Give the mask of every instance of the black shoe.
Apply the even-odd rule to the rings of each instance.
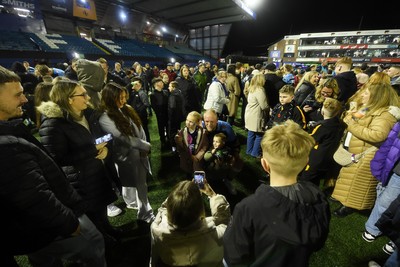
[[[342,205],[339,209],[337,209],[332,213],[336,216],[340,218],[343,218],[355,212],[355,209],[347,207]]]

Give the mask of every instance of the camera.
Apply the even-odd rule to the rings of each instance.
[[[194,181],[200,189],[204,189],[204,185],[205,173],[204,171],[195,171],[194,174]]]
[[[111,134],[107,134],[101,137],[96,139],[95,142],[96,145],[104,142],[108,142],[108,141],[112,140],[112,136]]]

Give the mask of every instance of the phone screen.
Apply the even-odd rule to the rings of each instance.
[[[194,175],[194,181],[198,186],[199,188],[204,189],[204,179],[205,173],[203,172],[195,172]]]
[[[101,143],[110,141],[112,139],[112,135],[110,134],[108,134],[103,136],[99,138],[98,138],[95,140],[95,144],[99,144]]]

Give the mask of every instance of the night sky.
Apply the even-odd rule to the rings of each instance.
[[[318,1],[314,0],[264,0],[263,4],[256,12],[258,18],[254,21],[237,22],[233,23],[231,31],[226,43],[223,55],[236,54],[250,56],[267,56],[267,50],[270,45],[282,39],[286,35],[294,35],[302,33],[340,31],[374,30],[391,29],[400,29],[400,16],[398,12],[400,8],[400,1],[395,0],[391,1],[374,1],[375,5],[369,5],[364,1],[346,0],[332,0],[326,1],[322,0]]]

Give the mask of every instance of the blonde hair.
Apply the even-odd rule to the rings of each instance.
[[[260,73],[257,73],[257,74],[253,76],[250,82],[249,91],[250,93],[254,93],[257,89],[263,89],[263,87],[265,83],[265,78],[264,74]]]
[[[316,71],[309,71],[305,73],[297,85],[295,89],[296,92],[300,86],[305,82],[303,81],[307,81],[311,83],[311,79],[314,75],[318,75],[318,72]]]
[[[366,107],[368,111],[366,115],[372,114],[377,110],[381,108],[389,107],[390,106],[394,106],[398,107],[399,105],[399,98],[396,92],[390,84],[384,83],[376,83],[372,84],[369,84],[364,90],[368,89],[370,93],[370,97],[369,98],[368,103],[366,103]]]
[[[261,145],[263,153],[263,157],[267,160],[270,166],[278,173],[282,175],[293,175],[294,173],[298,174],[306,165],[308,161],[308,157],[311,150],[315,143],[314,139],[297,124],[291,120],[287,120],[285,123],[276,125],[266,132],[262,140]]]
[[[319,84],[316,89],[315,96],[316,101],[320,103],[324,101],[325,97],[324,96],[323,97],[321,92],[324,87],[326,87],[333,90],[333,92],[331,98],[332,98],[336,99],[338,96],[340,91],[339,88],[337,81],[333,78],[329,78],[325,77],[326,78],[321,78],[325,81],[319,83]]]
[[[341,104],[338,100],[331,98],[326,98],[324,102],[323,103],[323,112],[327,117],[332,118],[338,115],[342,109],[342,105]]]
[[[188,113],[187,117],[192,116],[194,119],[195,117],[196,122],[199,123],[202,119],[202,117],[200,113],[196,111],[191,111],[193,112]]]

